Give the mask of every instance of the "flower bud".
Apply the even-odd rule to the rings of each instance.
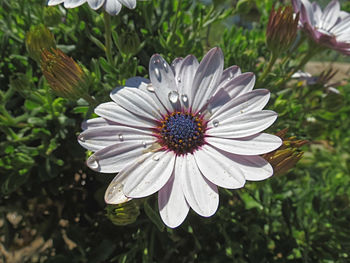
[[[46,26],[55,26],[60,23],[62,22],[62,18],[63,18],[62,14],[58,8],[59,7],[53,6],[45,6],[43,12],[43,20]]]
[[[263,158],[269,162],[272,166],[274,170],[274,175],[280,175],[285,173],[294,167],[298,161],[302,158],[303,152],[299,148],[309,142],[305,140],[298,140],[294,137],[290,137],[286,139],[285,138],[288,129],[284,129],[275,134],[283,139],[283,144],[276,150],[272,152],[262,155]]]
[[[136,200],[132,200],[131,201],[124,203],[116,205],[107,205],[106,209],[107,213],[106,215],[113,224],[118,225],[127,225],[132,223],[135,222],[140,213],[140,210]]]
[[[54,49],[50,50],[44,50],[42,53],[41,68],[45,77],[53,91],[59,96],[74,100],[78,99],[82,97],[84,98],[88,96],[86,92],[89,85],[88,77],[80,66],[71,58],[58,49]]]
[[[30,31],[26,33],[26,47],[30,57],[32,58],[39,63],[40,63],[41,56],[41,52],[46,49],[49,49],[57,47],[56,46],[55,40],[53,35],[50,31],[45,25],[41,24],[40,25],[31,27]]]
[[[294,41],[296,37],[298,26],[299,17],[299,13],[295,16],[293,13],[293,9],[290,5],[284,8],[280,7],[277,11],[273,7],[270,14],[266,32],[266,40],[267,46],[275,55],[279,55],[282,52],[288,50]]]
[[[120,52],[126,55],[134,55],[138,53],[141,47],[140,46],[140,40],[136,32],[126,32],[128,31],[124,32],[119,36],[115,39],[116,44]]]

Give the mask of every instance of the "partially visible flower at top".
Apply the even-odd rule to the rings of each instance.
[[[288,127],[275,134],[278,136],[284,141],[281,147],[274,151],[261,156],[265,159],[273,166],[274,170],[274,174],[275,176],[284,174],[294,167],[299,161],[303,157],[303,153],[299,148],[308,143],[308,141],[304,140],[298,140],[294,137],[285,138],[288,131]]]
[[[130,9],[134,9],[136,6],[136,0],[48,0],[48,5],[50,6],[59,4],[63,3],[65,8],[74,8],[79,6],[87,2],[90,7],[94,10],[96,10],[102,7],[111,15],[118,15],[123,5]]]
[[[320,6],[315,2],[311,3],[307,0],[292,0],[295,13],[300,12],[300,21],[299,25],[315,43],[338,51],[346,55],[350,55],[350,14],[340,10],[340,5],[338,0],[331,1],[322,12]]]
[[[291,6],[281,7],[276,11],[273,7],[270,13],[269,19],[266,32],[266,42],[269,49],[277,56],[282,52],[288,50],[293,43],[296,37],[298,27],[299,15],[298,13],[295,17],[293,13],[293,9]]]
[[[42,51],[41,68],[43,73],[50,86],[55,93],[59,96],[74,100],[81,98],[81,97],[86,98],[87,96],[87,90],[89,83],[88,78],[86,74],[80,66],[70,57],[65,54],[59,49],[52,49]]]
[[[42,24],[40,24],[36,26],[32,26],[28,32],[26,34],[26,47],[30,57],[32,58],[39,63],[41,59],[41,53],[43,50],[48,49],[55,48],[56,44],[54,36],[46,26]]]
[[[236,65],[223,71],[224,59],[221,49],[213,47],[199,63],[193,55],[175,59],[171,66],[158,54],[153,55],[149,64],[149,72],[150,80],[138,77],[127,80],[126,86],[114,89],[110,95],[113,101],[100,104],[94,109],[99,118],[91,119],[83,123],[83,131],[78,138],[79,143],[85,148],[94,152],[87,161],[87,165],[93,170],[104,173],[119,173],[111,182],[105,193],[105,202],[111,204],[120,204],[134,198],[142,198],[158,192],[158,202],[161,218],[170,227],[178,227],[187,216],[190,207],[201,216],[208,217],[214,214],[219,206],[218,186],[231,189],[243,188],[246,180],[259,181],[269,177],[274,173],[271,165],[259,155],[272,151],[282,145],[279,137],[262,132],[276,120],[277,113],[267,110],[262,110],[269,100],[270,92],[264,89],[253,90],[255,78],[253,73],[242,73]]]

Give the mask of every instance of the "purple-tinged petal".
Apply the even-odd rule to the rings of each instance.
[[[119,14],[120,11],[122,6],[118,0],[105,0],[104,8],[108,14],[109,13],[111,15],[115,15]]]
[[[118,0],[120,3],[130,9],[134,9],[136,6],[136,0]]]
[[[123,192],[123,187],[128,174],[122,172],[115,176],[114,178],[109,185],[105,192],[104,198],[106,203],[109,204],[119,204],[124,203],[132,199],[127,197],[126,197]]]
[[[99,150],[89,157],[87,161],[87,164],[92,170],[103,173],[115,173],[121,171],[125,167],[134,162],[136,158],[138,158],[149,151],[150,146],[155,143],[155,140],[151,140],[118,142],[112,145]]]
[[[237,189],[243,187],[245,183],[245,178],[242,170],[239,165],[228,158],[223,154],[216,150],[210,145],[204,145],[201,149],[194,152],[194,156],[199,169],[206,178],[213,183],[218,186],[230,189]]]
[[[91,128],[81,133],[78,137],[78,141],[80,145],[87,149],[91,151],[96,151],[101,150],[106,147],[114,144],[117,142],[124,142],[133,141],[137,142],[150,141],[155,140],[155,136],[152,136],[152,131],[148,129],[139,129],[125,126],[117,125],[110,125],[106,126]]]
[[[174,228],[179,226],[185,219],[189,211],[189,206],[186,200],[182,189],[181,180],[182,175],[177,173],[178,169],[178,165],[175,165],[175,169],[172,175],[169,180],[164,187],[159,190],[158,195],[158,201],[159,211],[162,219],[165,224],[169,227]]]
[[[162,151],[148,154],[148,157],[141,162],[137,160],[136,164],[127,169],[128,178],[126,179],[125,184],[123,190],[124,194],[128,197],[136,198],[140,198],[148,196],[160,190],[168,181],[174,170],[174,165],[176,157],[172,152],[168,152]]]
[[[100,8],[101,8],[105,1],[106,0],[87,0],[87,1],[89,5],[92,9],[96,10]]]
[[[85,3],[87,1],[85,0],[65,0],[64,3],[64,7],[67,8],[74,8],[79,6]]]
[[[218,190],[216,186],[205,178],[200,171],[198,167],[192,154],[188,154],[183,156],[178,156],[179,161],[177,164],[179,167],[179,173],[181,173],[182,187],[185,197],[188,203],[195,212],[202,216],[207,217],[213,215],[216,211],[218,207],[219,201]]]
[[[320,27],[323,29],[328,31],[329,30],[333,27],[339,17],[340,13],[340,5],[338,1],[337,0],[333,0],[327,5],[323,12],[323,14],[321,18],[321,23]]]
[[[48,0],[47,5],[50,6],[56,5],[60,4],[64,2],[64,0]]]
[[[88,129],[100,127],[112,125],[116,125],[117,123],[110,121],[100,117],[96,118],[87,120],[82,122],[81,126],[82,130],[86,130]]]
[[[207,143],[219,149],[226,151],[230,153],[241,155],[259,155],[267,153],[272,151],[280,147],[283,141],[277,136],[264,133],[260,133],[255,135],[237,139],[231,139],[215,137],[207,137],[206,139]]]
[[[277,113],[269,110],[264,110],[262,111],[256,111],[252,112],[244,113],[238,116],[235,116],[223,118],[222,119],[220,115],[215,118],[211,119],[208,123],[208,130],[206,134],[210,136],[225,138],[240,138],[245,137],[256,134],[262,131],[271,126],[273,122],[277,119]]]
[[[214,93],[215,93],[222,75],[224,61],[223,54],[220,48],[213,48],[206,54],[200,63],[194,77],[193,82],[191,89],[191,95],[192,101],[191,106],[193,112],[197,112],[201,110],[208,102]]]

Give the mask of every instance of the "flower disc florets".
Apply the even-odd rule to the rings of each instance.
[[[158,127],[156,136],[159,138],[159,143],[164,147],[169,150],[174,151],[178,155],[186,154],[187,153],[191,153],[199,147],[204,144],[204,141],[206,125],[202,118],[188,112],[177,112],[179,111],[167,114],[161,122],[161,125]]]

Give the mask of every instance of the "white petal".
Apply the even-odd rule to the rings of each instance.
[[[50,6],[56,5],[60,4],[64,2],[64,0],[48,0],[47,5]]]
[[[215,118],[211,119],[208,123],[208,130],[206,134],[210,136],[226,138],[240,138],[249,136],[260,132],[271,126],[276,119],[278,115],[274,112],[269,110],[260,111],[244,113],[238,116],[229,116],[226,118],[221,118],[221,114]]]
[[[191,93],[193,81],[196,72],[198,68],[199,64],[197,60],[193,55],[189,55],[179,63],[177,67],[175,67],[175,76],[178,87],[178,91],[179,91],[181,97],[180,98],[182,104],[187,108],[191,105],[192,105],[193,98],[191,97]]]
[[[130,9],[134,9],[136,6],[136,0],[119,0],[119,2],[125,6]]]
[[[280,147],[283,141],[277,136],[264,133],[259,134],[238,139],[230,139],[214,137],[206,137],[206,142],[221,150],[240,155],[258,155],[270,152]]]
[[[224,70],[221,77],[219,84],[219,88],[221,88],[222,85],[225,85],[225,83],[231,80],[241,74],[241,71],[239,67],[235,65]]]
[[[103,103],[99,105],[95,108],[95,113],[100,116],[116,123],[128,126],[131,126],[143,128],[154,128],[156,125],[156,123],[151,121],[151,120],[138,116],[126,110],[114,102],[106,102],[108,103]]]
[[[90,7],[95,10],[99,9],[103,5],[105,0],[87,0]]]
[[[165,224],[169,227],[174,228],[180,225],[185,219],[189,211],[189,206],[186,200],[182,190],[181,181],[181,174],[176,174],[176,165],[175,170],[172,175],[168,182],[166,183],[164,187],[159,190],[158,195],[158,201],[159,211],[162,219]]]
[[[135,161],[135,159],[150,151],[148,148],[156,141],[154,140],[132,141],[122,142],[118,142],[112,145],[99,150],[89,157],[87,161],[87,164],[92,170],[103,173],[115,173],[121,171],[122,169]]]
[[[132,199],[127,197],[126,197],[123,192],[123,187],[128,174],[123,173],[120,173],[116,176],[115,176],[111,183],[109,185],[105,193],[104,199],[107,204],[119,204],[124,203]]]
[[[104,126],[115,125],[116,123],[105,119],[100,117],[96,118],[87,120],[82,122],[81,127],[84,130],[92,128],[100,127]]]
[[[263,109],[267,103],[270,97],[270,92],[265,89],[257,89],[230,100],[229,102],[224,105],[213,114],[211,118],[213,119],[224,120],[228,118],[232,117],[246,113],[255,111],[259,111]]]
[[[333,0],[327,5],[323,12],[323,14],[321,18],[322,23],[321,28],[325,30],[328,30],[332,28],[337,21],[338,17],[339,19],[340,11],[340,5],[338,1],[339,0]]]
[[[137,165],[133,166],[127,171],[128,177],[125,183],[123,190],[124,194],[129,197],[135,198],[139,198],[151,195],[161,189],[168,181],[174,169],[174,165],[176,157],[172,152],[167,152],[163,151],[150,154],[147,159],[142,162],[137,161]]]
[[[331,30],[329,31],[335,35],[340,35],[340,34],[348,32],[350,28],[350,15],[349,15],[342,20]]]
[[[125,126],[117,125],[110,125],[101,127],[91,128],[85,131],[78,136],[78,141],[80,145],[87,149],[91,151],[97,151],[114,144],[117,142],[122,142],[133,141],[137,142],[150,141],[155,140],[151,130],[143,129],[139,129]]]
[[[246,93],[251,91],[254,87],[255,81],[255,75],[250,72],[241,74],[231,80],[223,83],[224,84],[219,86],[221,87],[212,98],[209,103],[208,108],[209,112],[212,114],[214,113],[225,104],[232,99],[240,96]]]
[[[251,181],[259,181],[264,180],[272,176],[273,174],[273,169],[271,165],[263,158],[260,156],[251,156],[237,155],[229,153],[226,153],[229,158],[239,164],[240,164],[240,168],[243,172],[245,179]]]
[[[110,93],[110,97],[119,105],[125,109],[141,117],[147,118],[151,120],[158,120],[162,117],[160,108],[158,108],[154,101],[146,92],[136,88],[130,88],[124,87],[115,89]]]
[[[120,11],[122,6],[118,0],[105,0],[104,9],[105,7],[106,12],[110,14],[111,15],[117,15]]]
[[[245,183],[245,178],[242,171],[238,165],[230,159],[223,154],[216,150],[210,145],[205,145],[200,149],[194,152],[194,156],[199,169],[206,178],[213,183],[221,187],[232,189],[235,189],[243,187]]]
[[[178,163],[177,161],[177,166],[179,166],[179,173],[181,174],[182,186],[183,191],[185,196],[188,203],[195,212],[202,216],[207,217],[213,215],[216,211],[218,207],[219,201],[218,191],[217,187],[203,176],[198,168],[193,155],[191,154],[184,155],[186,156],[177,157]]]
[[[215,93],[222,75],[224,61],[223,54],[220,48],[213,48],[206,54],[200,63],[197,70],[193,80],[191,96],[193,100],[191,104],[193,112],[199,112],[205,104],[206,105],[211,97]]]
[[[171,112],[179,106],[179,95],[177,89],[173,72],[167,62],[159,55],[155,53],[151,58],[149,65],[149,73],[153,88],[157,96],[167,110]],[[170,101],[170,97],[172,98]]]
[[[64,7],[67,8],[74,8],[79,6],[85,3],[87,1],[85,0],[65,0],[64,3]]]
[[[151,83],[149,82],[151,81],[147,79],[142,77],[136,76],[137,77],[133,77],[126,80],[125,85],[126,87],[130,87],[139,88],[145,90],[141,87],[147,88],[147,84]]]

